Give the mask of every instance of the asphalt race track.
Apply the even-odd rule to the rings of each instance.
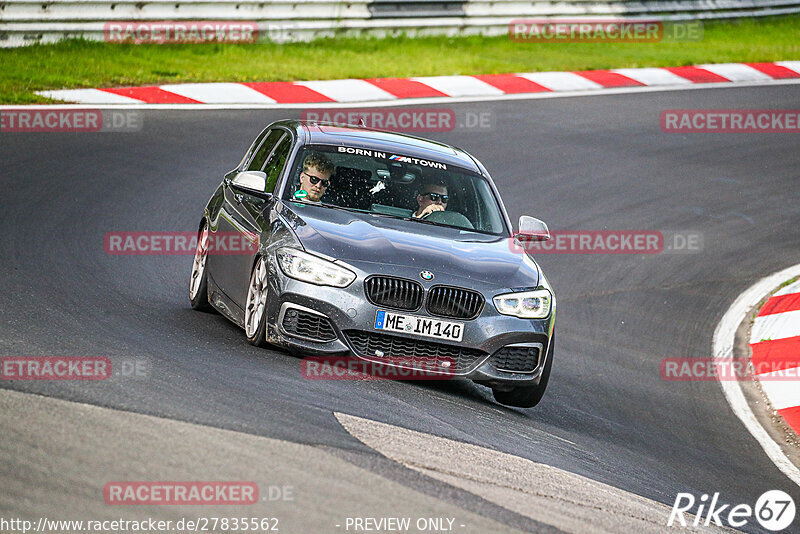
[[[797,263],[800,249],[800,145],[796,134],[761,133],[681,134],[661,132],[658,113],[665,109],[798,109],[800,84],[456,104],[454,109],[493,112],[494,130],[461,130],[424,135],[463,147],[477,156],[492,173],[514,222],[524,213],[543,219],[555,230],[644,230],[701,232],[704,250],[690,254],[548,254],[536,256],[556,290],[558,342],[549,390],[537,409],[510,409],[493,402],[489,389],[462,382],[310,381],[301,377],[298,359],[286,353],[249,347],[242,331],[218,315],[194,312],[189,308],[188,285],[192,256],[118,256],[105,253],[102,237],[110,231],[196,231],[202,207],[225,172],[234,167],[257,132],[274,119],[299,116],[300,110],[145,111],[141,133],[0,133],[0,177],[2,181],[0,329],[0,355],[108,356],[113,361],[146,361],[147,377],[116,377],[98,382],[1,381],[2,388],[200,425],[197,435],[215,435],[221,429],[309,446],[400,490],[413,490],[453,510],[465,510],[507,530],[547,531],[552,527],[405,468],[375,453],[343,428],[334,411],[473,444],[544,463],[670,506],[679,492],[720,494],[724,502],[753,504],[765,490],[782,489],[800,503],[800,490],[773,465],[730,409],[718,383],[664,381],[658,363],[667,357],[711,357],[713,329],[736,296],[763,276]],[[164,473],[149,468],[197,453],[160,419],[126,418],[125,431],[147,431],[150,441],[115,441],[123,430],[109,430],[108,441],[87,432],[94,413],[84,405],[58,405],[66,418],[71,406],[82,414],[75,424],[59,426],[55,408],[37,409],[39,399],[21,402],[20,417],[3,423],[0,508],[3,516],[91,509],[90,501],[102,504],[101,489],[63,475],[66,471],[110,481],[93,458],[130,449],[148,451],[117,466],[131,480],[164,479]],[[336,485],[309,490],[316,473],[298,463],[294,479],[280,481],[294,486],[299,508],[336,500]],[[185,465],[195,480],[215,480],[215,466],[238,451],[237,434],[223,433],[229,447],[202,452],[202,464]],[[48,446],[55,452],[45,473],[23,451]],[[67,441],[86,454],[78,467],[72,463]],[[48,499],[57,491],[72,494],[57,507]],[[38,501],[25,492],[39,486]]]

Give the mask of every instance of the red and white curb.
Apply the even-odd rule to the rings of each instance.
[[[725,313],[715,329],[713,341],[713,352],[715,361],[722,367],[730,364],[734,357],[734,349],[737,331],[744,321],[748,320],[753,309],[768,295],[786,281],[800,276],[800,263],[763,278],[754,284],[738,296]],[[754,414],[738,380],[720,380],[719,383],[732,410],[748,431],[756,440],[776,467],[800,487],[800,469],[787,456],[781,446],[762,425],[758,417]],[[758,325],[754,324],[751,339],[760,344],[765,337],[759,337],[766,327],[772,331],[772,320],[765,319],[771,315],[788,315],[780,321],[781,325],[792,322],[797,326],[797,316],[779,311],[775,314],[765,313],[772,310],[780,310],[795,297],[780,299],[785,295],[796,295],[792,291],[800,290],[796,283],[783,289],[781,294],[774,295],[782,302],[779,307],[774,304],[769,308],[763,307],[765,312],[761,319],[757,319]],[[800,336],[800,329],[794,334],[787,328],[779,325],[772,335],[787,334],[787,336],[771,340],[786,340]],[[786,352],[782,351],[774,353],[777,361],[789,362],[790,358],[776,355]],[[772,352],[764,352],[759,348],[757,357],[769,357]],[[798,390],[796,381],[790,381],[794,388]]]
[[[580,92],[622,88],[667,87],[682,87],[700,84],[772,82],[776,80],[800,79],[800,61],[781,61],[772,63],[728,63],[678,67],[650,68],[634,68],[565,72],[540,72],[516,74],[506,74],[329,80],[324,81],[226,83],[193,83],[138,87],[41,91],[36,94],[50,98],[82,104],[251,104],[255,105],[276,104],[385,102],[406,99],[491,97],[541,93]]]
[[[770,369],[771,371],[756,375],[765,394],[776,411],[796,433],[800,436],[800,280],[777,291],[762,307],[754,321],[751,333],[750,344],[752,351],[752,362],[755,369]]]

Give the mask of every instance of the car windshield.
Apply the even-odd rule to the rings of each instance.
[[[499,205],[487,180],[467,170],[433,160],[425,160],[378,150],[324,145],[310,145],[303,148],[296,159],[283,195],[285,201],[317,203],[325,206],[406,219],[424,224],[433,224],[498,235],[504,234],[505,230]]]

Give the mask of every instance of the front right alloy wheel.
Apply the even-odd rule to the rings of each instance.
[[[192,308],[196,310],[207,311],[212,311],[213,309],[209,303],[208,298],[206,266],[208,253],[209,233],[208,223],[204,222],[198,234],[196,251],[193,262],[190,281],[190,299]]]
[[[266,260],[260,256],[251,275],[248,291],[245,312],[245,332],[249,343],[255,346],[263,347],[267,345],[265,333],[266,331],[266,301],[268,293],[268,268]]]

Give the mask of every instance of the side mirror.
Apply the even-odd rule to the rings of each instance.
[[[262,194],[264,194],[266,186],[266,173],[259,171],[245,171],[237,174],[233,179],[231,183],[233,186],[244,190]]]
[[[514,237],[520,241],[545,241],[550,239],[551,237],[547,224],[540,220],[529,216],[521,216],[519,220],[519,231]]]

